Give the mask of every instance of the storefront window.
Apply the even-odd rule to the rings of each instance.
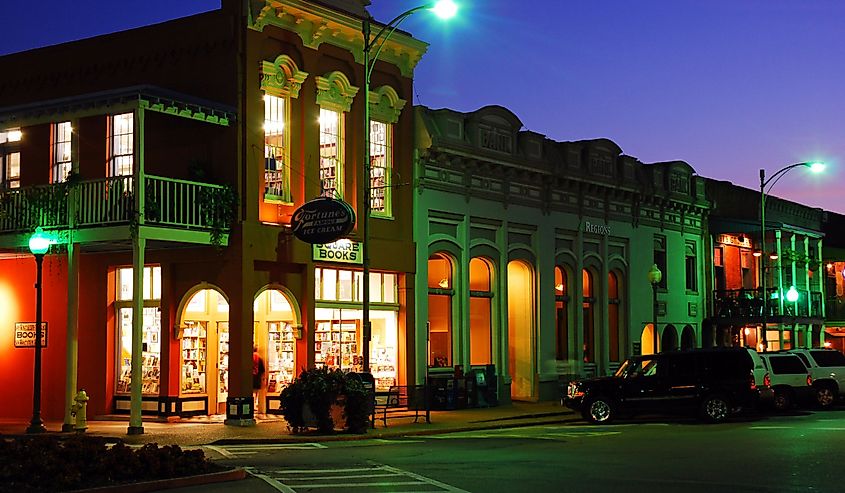
[[[585,363],[595,363],[595,338],[594,315],[594,305],[592,275],[586,268],[582,271],[583,293],[582,291],[583,326],[583,359]]]
[[[317,305],[315,312],[315,362],[318,367],[326,367],[358,372],[363,370],[362,339],[363,314],[360,305],[362,296],[363,274],[359,271],[317,268],[315,274]],[[397,276],[393,273],[371,273],[370,319],[371,323],[370,358],[370,369],[375,378],[377,389],[386,389],[398,382],[398,335]]]
[[[143,285],[144,303],[142,329],[142,394],[159,394],[161,345],[161,314],[160,310],[161,270],[159,266],[144,267]],[[118,354],[116,386],[116,393],[129,393],[131,381],[132,331],[133,310],[131,305],[133,289],[132,268],[121,268],[116,271],[116,294]]]
[[[563,268],[559,266],[555,268],[555,286],[556,326],[556,360],[568,360],[569,349],[568,342],[568,317],[567,308],[569,300],[566,274]]]
[[[469,281],[470,293],[470,365],[484,365],[492,363],[492,322],[491,318],[493,293],[491,287],[491,272],[489,262],[480,258],[473,258],[470,262],[470,277]]]
[[[620,333],[620,312],[619,308],[620,302],[619,296],[618,279],[615,273],[611,272],[608,275],[608,300],[609,358],[610,362],[617,362],[620,360],[619,355],[619,349],[620,343],[619,339]]]
[[[207,336],[208,321],[187,321],[187,327],[183,328],[181,350],[182,362],[181,391],[186,394],[206,394]]]
[[[447,367],[452,366],[452,301],[454,294],[452,280],[453,276],[452,263],[444,254],[435,254],[428,259],[428,312],[429,334],[429,366],[436,367]]]

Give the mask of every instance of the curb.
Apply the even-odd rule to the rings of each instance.
[[[237,468],[230,470],[200,475],[179,477],[143,482],[112,485],[81,490],[74,490],[68,493],[146,493],[170,489],[217,483],[242,480],[248,476],[246,470],[242,468]]]

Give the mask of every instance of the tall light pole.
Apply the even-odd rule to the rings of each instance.
[[[41,340],[42,334],[41,330],[42,320],[42,270],[43,258],[50,246],[50,239],[39,227],[29,240],[29,248],[35,258],[37,269],[36,282],[35,286],[36,290],[35,348],[33,395],[33,412],[30,424],[26,429],[27,434],[45,433],[46,429],[41,418],[41,371],[42,361],[41,354],[42,344]]]
[[[413,8],[402,13],[386,24],[381,26],[380,30],[372,37],[371,32],[372,17],[368,14],[364,17],[362,24],[362,31],[364,44],[363,51],[364,79],[364,140],[363,181],[364,196],[362,205],[363,215],[362,235],[363,239],[362,250],[363,277],[362,294],[363,339],[362,343],[363,361],[363,372],[370,372],[370,341],[371,337],[370,308],[370,282],[369,227],[371,204],[371,177],[370,134],[371,130],[369,100],[370,78],[379,55],[386,42],[398,27],[400,23],[408,17],[421,10],[430,10],[440,17],[446,19],[454,16],[457,11],[457,5],[451,0],[440,0],[435,3],[430,3]],[[375,54],[371,56],[371,50],[377,47]]]
[[[765,173],[765,169],[759,169],[760,185],[760,213],[761,223],[760,227],[761,235],[761,246],[762,250],[761,261],[762,312],[761,322],[761,347],[763,351],[767,350],[767,315],[769,297],[767,291],[767,260],[770,255],[776,254],[776,249],[771,252],[766,252],[765,211],[766,198],[767,194],[777,182],[783,176],[790,170],[797,167],[806,167],[815,173],[823,172],[826,164],[819,162],[802,162],[783,167],[777,171],[767,179]]]
[[[657,323],[658,311],[657,290],[658,286],[662,279],[662,273],[655,262],[647,273],[648,280],[652,287],[653,295],[652,312],[653,334],[653,354],[658,354],[658,336]]]

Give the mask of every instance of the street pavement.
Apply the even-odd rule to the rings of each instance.
[[[534,425],[574,420],[579,417],[556,401],[550,402],[519,402],[495,407],[437,411],[431,411],[430,424],[422,417],[415,423],[414,418],[401,417],[389,419],[386,428],[381,421],[376,421],[376,427],[361,435],[338,432],[332,435],[321,435],[309,433],[292,434],[282,416],[258,415],[254,426],[233,426],[224,424],[222,416],[199,417],[162,420],[144,419],[144,433],[139,435],[127,435],[128,416],[110,416],[89,420],[86,434],[101,436],[131,444],[157,443],[163,445],[197,446],[211,444],[266,443],[284,443],[353,440],[447,433],[457,431]],[[22,436],[29,420],[0,420],[0,436]],[[62,426],[60,422],[47,422],[48,433],[60,433]]]

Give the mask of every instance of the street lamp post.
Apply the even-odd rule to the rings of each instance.
[[[653,334],[653,354],[658,354],[658,334],[657,325],[658,311],[657,290],[658,286],[662,279],[662,273],[657,264],[653,264],[647,275],[648,280],[652,287],[653,295],[652,312]]]
[[[42,344],[41,340],[42,334],[41,330],[42,320],[42,270],[43,258],[49,248],[50,242],[49,238],[43,233],[39,227],[29,240],[29,247],[35,258],[37,268],[36,281],[36,309],[35,332],[35,350],[33,396],[33,412],[30,424],[25,431],[29,434],[44,433],[46,429],[41,418],[41,390]]]
[[[766,198],[767,194],[777,182],[783,176],[790,170],[797,167],[808,167],[812,172],[817,173],[823,171],[825,167],[824,163],[818,162],[802,162],[783,167],[777,171],[767,179],[765,173],[765,169],[759,169],[760,185],[760,214],[761,222],[760,226],[761,236],[761,247],[762,251],[761,260],[762,313],[761,318],[761,340],[760,344],[763,351],[767,350],[767,329],[768,305],[769,297],[767,291],[767,258],[771,255],[777,254],[775,251],[769,252],[766,251],[765,211]]]
[[[403,12],[386,24],[372,37],[371,28],[372,17],[368,14],[362,20],[364,80],[364,139],[363,184],[364,194],[362,207],[363,215],[362,235],[363,239],[362,250],[363,277],[362,292],[362,305],[363,335],[362,339],[363,372],[370,372],[370,341],[371,337],[370,308],[370,273],[369,228],[371,205],[371,177],[370,134],[371,130],[369,100],[370,78],[379,55],[386,42],[398,27],[400,23],[408,17],[421,10],[430,10],[443,19],[451,17],[456,13],[457,7],[452,0],[440,0],[435,3],[422,5]],[[376,52],[371,57],[371,50],[377,46]]]

